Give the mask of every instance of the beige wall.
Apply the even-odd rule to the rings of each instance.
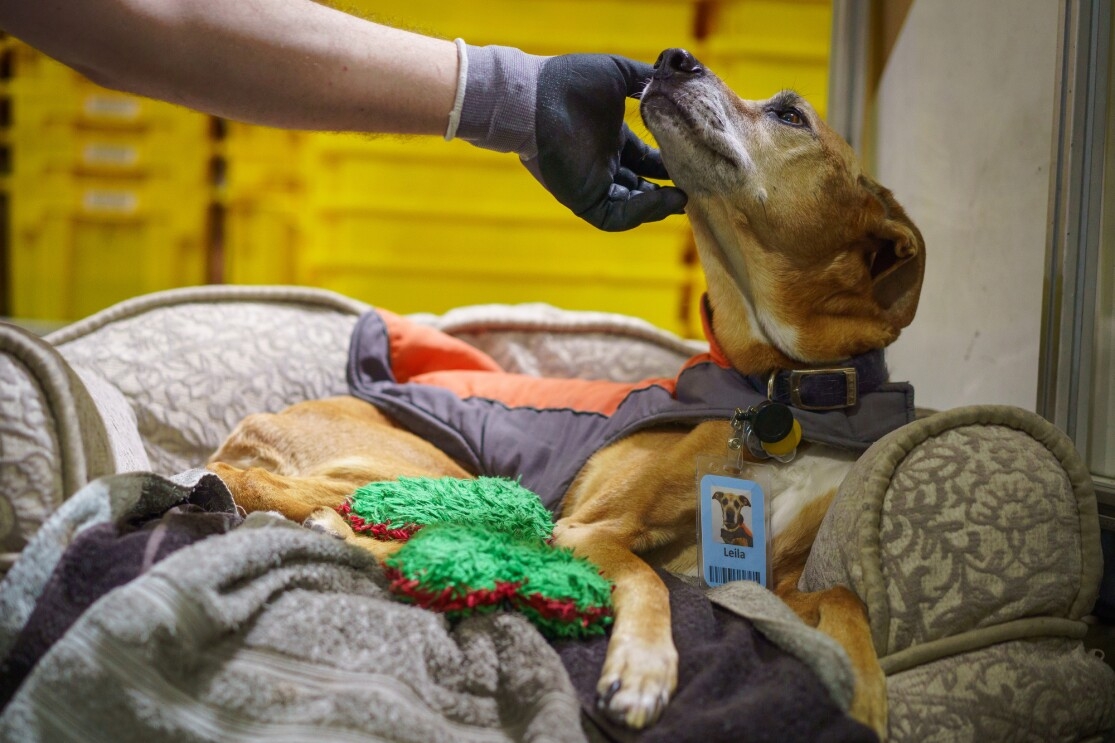
[[[927,273],[918,316],[889,352],[893,379],[908,379],[915,384],[919,406],[941,409],[973,403],[1008,403],[1031,409],[1035,408],[1053,124],[1059,7],[1057,0],[920,0],[912,5],[887,60],[877,91],[873,170],[880,181],[892,189],[924,233],[927,245]]]

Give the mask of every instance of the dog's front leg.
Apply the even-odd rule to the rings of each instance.
[[[886,678],[877,656],[866,606],[854,592],[845,586],[838,585],[816,592],[801,592],[798,585],[821,524],[836,494],[834,489],[805,506],[774,540],[773,549],[775,555],[773,569],[775,580],[774,592],[807,624],[825,633],[838,642],[848,654],[855,677],[855,691],[849,712],[852,717],[874,729],[882,741],[887,737],[887,701]]]
[[[656,721],[666,706],[676,686],[678,657],[672,638],[668,590],[654,570],[629,548],[630,541],[623,538],[623,530],[607,523],[584,523],[562,518],[555,526],[555,541],[559,546],[572,548],[577,555],[593,562],[614,585],[613,598],[615,617],[604,666],[597,687],[598,703],[609,717],[632,728],[642,728]]]
[[[805,622],[835,639],[846,651],[852,664],[855,680],[855,690],[849,714],[855,719],[871,727],[884,742],[887,737],[887,695],[885,675],[880,665],[872,640],[870,626],[864,604],[851,590],[843,586],[836,586],[819,592],[805,593],[796,590],[796,580],[794,586],[780,585],[776,592]]]

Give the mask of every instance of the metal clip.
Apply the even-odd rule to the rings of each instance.
[[[745,435],[744,429],[746,420],[747,412],[737,407],[730,421],[734,433],[728,440],[728,448],[732,451],[739,451],[744,447]]]

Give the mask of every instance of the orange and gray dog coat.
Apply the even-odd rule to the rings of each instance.
[[[634,383],[562,378],[545,378],[506,372],[488,355],[459,339],[378,308],[361,316],[351,338],[348,378],[351,394],[373,404],[411,432],[431,442],[473,474],[520,479],[521,484],[539,495],[547,508],[557,511],[562,497],[583,465],[597,450],[635,432],[658,424],[697,424],[705,420],[730,419],[737,408],[747,408],[768,398],[768,381],[742,375],[729,365],[705,324],[711,350],[688,359],[676,377],[650,379]],[[806,439],[861,451],[881,436],[913,420],[913,390],[908,384],[871,380],[871,389],[860,389],[856,405],[838,410],[794,409]]]

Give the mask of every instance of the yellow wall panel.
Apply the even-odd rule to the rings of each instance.
[[[714,4],[709,19],[710,32],[702,47],[702,60],[743,97],[755,99],[767,98],[782,89],[791,88],[802,94],[824,115],[827,103],[827,76],[832,16],[830,0],[726,0]]]
[[[600,52],[620,54],[652,62],[663,49],[674,46],[687,46],[695,42],[695,14],[699,3],[692,0],[529,0],[468,0],[457,2],[438,0],[349,0],[329,4],[381,22],[444,38],[460,37],[472,45],[496,44],[517,47],[535,54],[553,55],[574,52]]]
[[[6,196],[8,233],[6,239],[9,286],[5,287],[5,311],[17,317],[54,321],[73,320],[137,294],[204,282],[208,233],[210,118],[175,106],[100,88],[73,71],[12,38],[0,44],[8,77],[0,81],[7,117],[2,140],[7,167],[0,184]]]

